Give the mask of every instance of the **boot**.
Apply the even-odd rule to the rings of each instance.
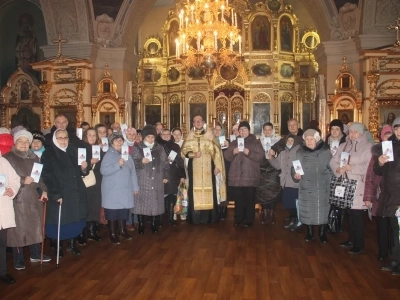
[[[118,220],[118,222],[120,234],[121,237],[127,240],[131,240],[133,238],[127,233],[126,228],[126,220]]]
[[[67,247],[67,251],[75,255],[80,255],[81,253],[81,252],[77,247],[76,249],[75,243],[76,239],[69,239],[68,242]]]
[[[109,230],[110,240],[113,244],[120,244],[118,232],[118,221],[115,221],[109,220],[108,223]]]
[[[227,218],[227,210],[228,212],[227,206],[225,206],[221,205],[220,208],[220,219],[222,220],[226,220]]]
[[[325,225],[319,225],[319,238],[321,242],[322,243],[326,244],[328,240],[327,239],[326,234],[327,226]]]
[[[175,203],[171,201],[168,204],[167,211],[169,224],[173,226],[176,226],[176,221],[174,219],[174,209]]]
[[[290,217],[289,223],[285,225],[284,224],[284,229],[290,229],[295,223],[295,219],[294,217]]]
[[[41,244],[37,243],[38,244],[33,244],[29,246],[30,250],[30,261],[33,262],[40,262],[41,260]],[[51,257],[44,254],[43,255],[43,262],[47,262],[51,261]]]
[[[270,220],[271,224],[275,224],[275,211],[274,209],[270,209],[269,214],[270,212]]]
[[[14,259],[14,266],[16,270],[23,270],[25,269],[24,256],[23,251],[23,247],[12,247]]]
[[[144,234],[145,226],[145,216],[143,215],[138,215],[138,223],[139,221],[138,228],[138,233],[140,234]]]
[[[263,209],[262,212],[262,217],[261,224],[267,224],[269,222],[270,216],[270,210],[268,209]]]
[[[158,215],[156,216],[155,217],[155,226],[158,228],[162,228],[163,222],[163,215]]]
[[[57,240],[55,239],[50,239],[50,243],[51,249],[54,249],[55,250],[55,254],[57,257]],[[62,242],[60,241],[59,253],[59,257],[61,258],[63,257],[63,253]]]
[[[311,242],[313,238],[314,232],[313,227],[312,225],[308,225],[307,228],[307,233],[305,239],[306,242]]]
[[[290,231],[293,232],[295,232],[299,230],[300,229],[302,224],[300,223],[298,218],[296,216],[294,219],[294,224],[290,227]]]
[[[157,233],[158,231],[157,220],[157,216],[152,216],[151,225],[151,229],[153,233]]]
[[[84,246],[82,245],[86,245],[87,242],[84,234],[85,232],[86,227],[85,227],[80,235],[78,235],[78,237],[76,239],[79,245]]]
[[[96,229],[96,227],[95,222],[88,222],[87,230],[88,228],[87,236],[88,240],[92,240],[98,242],[100,242],[102,240],[98,235]]]

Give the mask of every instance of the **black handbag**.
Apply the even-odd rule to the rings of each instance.
[[[347,175],[339,177],[333,176],[332,175],[330,183],[330,192],[329,203],[337,207],[342,208],[351,208],[353,204],[354,199],[357,186],[357,180],[349,179],[348,180]]]
[[[340,231],[342,224],[341,225],[342,219],[342,212],[343,214],[342,209],[339,208],[333,205],[331,205],[328,217],[328,229],[330,233],[336,233],[340,232]]]

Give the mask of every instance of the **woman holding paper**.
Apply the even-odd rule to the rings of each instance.
[[[60,240],[68,240],[67,251],[75,255],[80,255],[80,251],[75,245],[76,240],[86,226],[86,209],[87,205],[86,200],[86,188],[81,177],[88,174],[86,161],[81,162],[78,166],[78,149],[68,143],[69,139],[67,130],[63,129],[56,129],[53,135],[52,144],[47,147],[42,156],[41,161],[43,165],[42,178],[48,189],[48,193],[46,234],[51,240],[51,247],[56,250],[58,233],[57,235],[59,206],[62,205],[62,209],[60,231]],[[60,257],[63,257],[62,247],[60,243]]]
[[[101,186],[102,176],[100,171],[102,159],[104,157],[105,153],[102,151],[100,146],[101,142],[95,129],[93,128],[89,128],[83,132],[83,141],[89,144],[92,148],[90,160],[93,172],[95,176],[96,180],[96,184],[93,186],[87,188],[87,202],[88,206],[87,225],[87,236],[88,240],[92,240],[97,242],[101,242],[101,238],[102,237],[98,236],[101,206]]]
[[[42,199],[47,198],[47,189],[42,180],[40,175],[42,165],[39,164],[39,158],[29,149],[33,139],[32,134],[25,130],[20,130],[14,134],[14,141],[15,145],[10,152],[4,155],[16,172],[20,178],[21,186],[19,192],[14,200],[14,204],[16,227],[8,229],[7,234],[7,245],[12,248],[14,256],[14,269],[21,270],[25,269],[23,247],[29,246],[30,250],[30,262],[40,262],[42,235],[43,205]],[[45,254],[42,261],[47,262],[52,259]]]
[[[123,153],[128,151],[128,146],[124,146],[124,139],[122,134],[118,132],[113,132],[109,138],[109,149],[103,159],[100,170],[103,177],[101,186],[102,202],[105,212],[105,216],[108,221],[110,239],[113,244],[120,244],[119,236],[127,240],[133,239],[127,232],[126,223],[129,217],[130,211],[134,206],[134,197],[138,194],[139,188],[135,167],[132,159],[128,154]]]
[[[304,141],[297,152],[296,155],[297,164],[293,160],[293,165],[300,165],[301,172],[292,167],[292,176],[294,182],[299,182],[299,196],[298,194],[299,218],[301,223],[307,225],[307,233],[305,239],[306,242],[310,242],[314,236],[314,226],[319,226],[319,238],[322,243],[327,243],[326,233],[328,221],[328,216],[330,208],[329,200],[330,184],[332,173],[329,165],[332,155],[328,146],[321,138],[318,131],[314,129],[307,129],[303,135]]]
[[[338,150],[332,158],[330,164],[331,168],[337,177],[342,176],[346,174],[349,179],[357,180],[357,186],[351,209],[349,209],[349,236],[347,241],[341,244],[341,247],[347,248],[351,248],[347,253],[354,254],[358,254],[363,252],[364,248],[364,211],[368,209],[363,200],[365,187],[365,179],[368,167],[372,156],[371,151],[372,144],[368,142],[368,140],[364,130],[364,124],[353,122],[349,128],[349,134],[346,140],[346,143],[341,144]],[[347,161],[347,163],[343,164],[343,160]]]
[[[169,181],[164,184],[164,196],[165,208],[167,212],[169,224],[174,226],[177,224],[174,220],[174,208],[177,198],[176,194],[177,194],[179,184],[185,182],[185,177],[186,177],[183,158],[180,154],[180,149],[179,145],[175,143],[174,139],[171,135],[170,129],[163,129],[160,135],[161,137],[160,143],[164,148],[170,165],[169,172]]]

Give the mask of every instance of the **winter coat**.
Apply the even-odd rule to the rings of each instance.
[[[300,147],[296,154],[296,159],[300,160],[304,173],[301,177],[300,181],[294,178],[295,172],[293,167],[292,169],[292,177],[294,182],[299,182],[299,218],[302,223],[308,225],[322,225],[328,223],[328,217],[330,206],[329,202],[330,182],[332,172],[329,165],[332,155],[328,146],[322,140],[317,143],[315,150],[307,147],[304,142]]]
[[[244,139],[244,148],[249,149],[249,154],[245,156],[244,152],[240,152],[237,154],[233,154],[233,150],[238,147],[237,143],[237,139],[231,143],[228,148],[224,153],[225,159],[231,162],[229,173],[229,185],[236,187],[258,187],[260,183],[260,166],[265,156],[265,152],[261,144],[260,140],[257,139],[255,135],[249,133],[249,136]]]
[[[351,167],[351,171],[346,172],[348,178],[351,179],[357,180],[357,186],[352,206],[352,209],[368,209],[364,204],[364,200],[365,180],[367,169],[371,159],[371,150],[372,144],[368,140],[365,134],[353,141],[350,140],[350,137],[347,137],[346,142],[340,145],[338,150],[332,158],[330,164],[331,168],[335,175],[339,178],[340,174],[336,172],[340,165],[341,152],[348,152],[350,155],[349,160],[349,164]]]
[[[12,197],[6,196],[0,193],[0,230],[10,228],[16,226],[15,219],[14,209],[13,204],[13,200],[19,191],[20,187],[20,178],[14,169],[10,164],[6,158],[0,157],[0,174],[6,175],[6,181],[5,188],[11,188],[14,193]]]
[[[44,182],[48,190],[48,198],[46,223],[51,224],[58,224],[59,203],[56,201],[62,197],[62,202],[61,225],[73,223],[86,219],[86,187],[83,182],[82,177],[88,174],[88,172],[82,172],[81,168],[78,164],[78,150],[70,144],[64,152],[53,144],[47,147],[42,156],[41,161],[43,165],[42,176]]]
[[[16,226],[15,228],[10,228],[7,232],[7,245],[10,247],[21,247],[43,242],[42,241],[42,229],[43,207],[43,203],[37,199],[41,196],[42,191],[48,191],[41,178],[38,183],[33,182],[25,186],[24,181],[26,177],[31,175],[34,163],[39,163],[39,158],[30,150],[27,152],[22,152],[13,147],[11,151],[4,156],[10,163],[20,178],[21,187],[17,195],[14,199],[14,206]]]
[[[122,154],[111,146],[110,146],[102,161],[100,171],[103,177],[101,185],[102,205],[105,209],[130,209],[134,207],[134,191],[139,191],[138,180],[133,160],[129,155],[127,160],[121,167],[118,162]]]
[[[136,199],[135,206],[132,211],[135,214],[142,215],[155,216],[163,214],[165,212],[164,197],[164,186],[163,179],[169,180],[170,176],[169,171],[170,166],[164,148],[156,142],[151,150],[152,157],[152,161],[146,164],[141,163],[144,156],[143,149],[147,147],[142,141],[135,147],[134,147],[131,155],[134,161],[138,178],[139,186],[140,191]]]
[[[379,206],[379,211],[376,213],[380,216],[386,217],[390,217],[394,218],[396,211],[400,205],[400,194],[399,190],[400,182],[400,141],[393,134],[389,139],[393,144],[393,149],[394,161],[385,163],[382,167],[377,159],[374,166],[374,173],[378,175],[382,176],[381,187],[381,193],[379,197],[379,203],[382,203]],[[380,154],[382,154],[382,148]]]
[[[181,155],[181,150],[178,144],[174,143],[173,137],[168,141],[163,141],[165,140],[160,141],[160,145],[163,146],[167,156],[168,157],[172,149],[174,151],[178,154],[177,155],[172,163],[171,162],[169,168],[170,172],[169,177],[170,178],[168,182],[164,184],[164,194],[167,195],[172,194],[176,194],[178,190],[178,187],[180,183],[180,179],[186,177],[184,166],[184,161]]]
[[[382,154],[382,148],[381,144],[376,144],[371,147],[371,152],[372,156],[369,163],[365,179],[364,202],[369,201],[372,203],[372,216],[381,216],[382,211],[378,209],[381,203],[378,200],[380,192],[380,185],[382,176],[376,175],[373,170],[375,163],[380,155]],[[380,214],[377,212],[380,211]]]

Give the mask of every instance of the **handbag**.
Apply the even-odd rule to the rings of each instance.
[[[89,171],[88,175],[82,177],[82,179],[84,183],[87,188],[90,187],[94,186],[96,183],[96,178],[93,170],[95,166],[95,163],[92,167],[92,170]]]
[[[342,213],[342,209],[339,208],[334,205],[331,205],[330,210],[328,216],[328,229],[330,233],[336,233],[340,232],[341,225],[342,220],[341,218],[343,211]]]
[[[357,186],[357,180],[350,179],[345,176],[339,176],[341,177],[332,176],[330,183],[330,190],[329,203],[337,207],[342,208],[351,208],[353,203]]]
[[[177,199],[176,203],[174,207],[174,213],[177,214],[184,216],[186,216],[188,211],[188,206],[187,189],[184,183],[180,183],[179,187],[178,185]]]

